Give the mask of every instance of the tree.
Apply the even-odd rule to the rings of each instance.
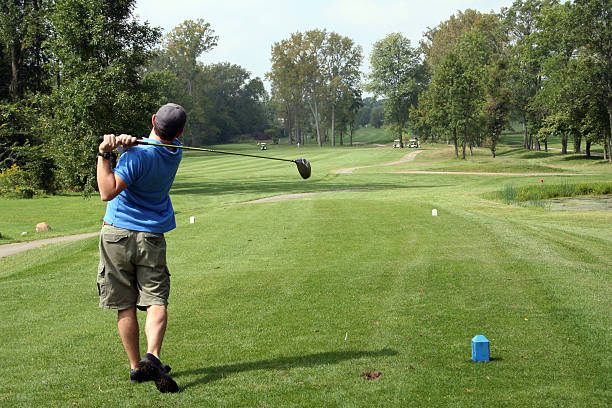
[[[198,84],[202,85],[205,80],[202,75],[203,69],[202,63],[198,59],[217,45],[218,38],[210,24],[202,19],[186,20],[163,37],[161,47],[156,50],[156,57],[149,65],[149,71],[166,73],[167,85],[162,91],[166,98],[182,105],[185,109],[190,120],[186,121],[185,138],[191,138],[189,144],[196,145],[214,134],[213,141],[219,132],[207,119],[208,112],[215,107],[205,98],[201,89],[198,89]]]
[[[501,14],[505,25],[511,46],[509,58],[509,87],[511,92],[513,109],[523,122],[523,132],[524,136],[523,143],[524,148],[530,149],[534,146],[533,133],[529,133],[530,123],[535,121],[533,128],[538,128],[540,119],[535,110],[530,106],[536,94],[540,91],[543,78],[541,74],[541,65],[547,53],[547,48],[537,46],[537,35],[538,31],[537,18],[547,9],[558,2],[554,0],[516,0],[510,8],[502,10]]]
[[[384,104],[386,116],[400,142],[400,146],[403,147],[403,133],[408,124],[410,108],[417,105],[417,98],[425,79],[424,67],[419,57],[417,50],[410,45],[410,41],[399,33],[394,33],[375,43],[370,60],[371,66],[371,71],[366,89],[372,92],[377,96],[385,96]]]
[[[447,53],[453,50],[456,45],[459,38],[466,32],[479,31],[485,36],[487,47],[497,53],[501,53],[505,46],[506,40],[499,17],[494,14],[484,14],[472,9],[467,9],[464,11],[458,11],[456,15],[452,15],[449,19],[442,22],[434,28],[430,28],[424,33],[424,37],[420,43],[421,52],[425,55],[425,64],[432,73]]]
[[[340,107],[348,114],[353,106],[355,92],[360,76],[359,68],[362,61],[362,52],[360,46],[356,46],[351,39],[332,32],[327,37],[324,45],[323,58],[323,72],[324,78],[329,90],[329,96],[326,102],[330,106],[331,114],[331,118],[332,146],[335,146],[336,114],[336,108],[342,100],[348,105]],[[346,117],[344,123],[348,124],[348,117]]]
[[[322,69],[324,56],[324,42],[327,34],[325,30],[310,30],[305,33],[303,37],[303,41],[299,43],[297,68],[299,73],[300,83],[304,91],[304,98],[311,112],[314,121],[318,146],[322,147],[322,141],[320,127],[320,111],[322,100],[326,92],[324,76]]]
[[[202,68],[202,77],[198,79],[200,89],[197,96],[207,100],[211,106],[206,112],[206,122],[209,129],[200,133],[196,136],[196,143],[210,144],[224,142],[228,142],[230,136],[257,132],[262,132],[268,123],[264,107],[264,101],[266,97],[266,92],[262,82],[259,78],[250,79],[250,73],[240,66],[227,63],[207,65]]]
[[[353,41],[336,33],[328,33],[324,30],[311,30],[304,33],[293,33],[289,38],[276,43],[272,46],[272,70],[266,75],[272,84],[272,93],[280,109],[279,114],[283,117],[291,138],[293,128],[296,141],[303,141],[302,132],[308,121],[305,116],[306,111],[310,112],[311,119],[319,147],[324,143],[322,128],[331,129],[332,145],[335,145],[336,119],[338,112],[350,110],[355,95],[360,74],[358,68],[361,61],[361,48],[354,45]],[[341,107],[341,103],[349,103],[349,108]]]
[[[136,1],[115,0],[57,0],[50,19],[54,34],[47,43],[53,58],[54,75],[58,80],[49,96],[42,98],[41,124],[48,149],[57,166],[58,180],[65,189],[92,191],[96,188],[95,166],[91,165],[98,143],[99,136],[110,132],[114,133],[147,134],[151,124],[150,119],[158,104],[160,84],[143,78],[143,69],[152,56],[152,48],[160,36],[160,31],[139,22],[131,16]]]
[[[370,116],[370,120],[369,124],[374,127],[376,128],[380,128],[384,123],[384,117],[385,115],[384,110],[384,106],[380,105],[378,105],[373,107]]]
[[[507,123],[510,106],[510,92],[507,88],[507,64],[504,58],[499,58],[486,68],[485,93],[485,97],[486,101],[484,106],[487,136],[488,136],[490,150],[493,158],[495,158],[496,146]]]
[[[0,36],[4,52],[10,65],[10,78],[8,89],[11,100],[16,101],[22,97],[26,89],[37,91],[42,89],[45,85],[45,74],[43,66],[47,59],[43,47],[43,43],[49,35],[48,27],[45,23],[51,5],[49,0],[5,0],[0,5]]]
[[[602,73],[603,82],[607,85],[607,101],[608,119],[609,123],[607,137],[608,159],[612,164],[612,40],[612,0],[574,0],[573,13],[576,23],[573,27],[579,42],[579,49],[586,57],[591,58],[595,61],[596,66]]]
[[[483,79],[487,63],[490,57],[490,51],[486,45],[486,37],[480,33],[475,31],[465,33],[459,37],[453,49],[445,54],[435,70],[429,87],[421,97],[418,111],[419,117],[419,126],[434,132],[450,135],[455,147],[455,154],[458,158],[458,141],[462,143],[462,158],[465,158],[466,148],[469,144],[470,150],[474,143],[474,134],[482,131],[482,116],[485,103],[485,83]]]

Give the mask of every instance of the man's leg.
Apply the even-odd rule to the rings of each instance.
[[[169,392],[173,393],[179,391],[178,386],[168,373],[169,369],[164,367],[159,359],[162,344],[167,322],[167,313],[166,306],[158,305],[152,305],[147,308],[147,314],[145,326],[145,333],[147,337],[148,351],[139,363],[140,370],[146,375],[154,379],[155,384],[158,390],[163,393]]]
[[[147,308],[147,315],[145,325],[145,332],[147,339],[147,352],[159,358],[167,324],[167,311],[166,306],[160,305],[152,305]]]
[[[118,311],[118,328],[121,339],[129,360],[131,369],[137,369],[140,358],[139,343],[139,327],[136,312],[136,307],[133,307]]]

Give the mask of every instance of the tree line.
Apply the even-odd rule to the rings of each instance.
[[[429,78],[417,104],[411,106],[412,125],[427,138],[453,140],[457,156],[459,144],[464,158],[467,147],[488,145],[494,158],[496,143],[510,118],[522,123],[524,149],[548,150],[548,137],[561,136],[563,154],[567,152],[571,140],[575,152],[580,153],[584,145],[587,158],[593,144],[603,145],[605,158],[612,162],[610,132],[612,121],[612,0],[576,0],[572,3],[553,0],[516,0],[512,6],[495,13],[484,14],[471,10],[460,12],[426,32],[420,45],[423,55],[423,62]]]
[[[363,79],[358,71],[362,50],[346,37],[321,30],[293,33],[291,37],[274,44],[272,51],[272,67],[268,77],[272,84],[272,98],[282,125],[293,140],[304,141],[304,134],[310,134],[320,145],[330,138],[333,147],[337,132],[350,131],[357,125],[365,124],[364,115],[381,111],[365,104],[361,97],[362,90],[368,91],[383,103],[385,124],[403,144],[403,135],[408,129],[425,139],[453,143],[456,155],[465,158],[467,150],[477,146],[488,146],[493,157],[501,134],[510,121],[522,123],[524,149],[547,149],[550,136],[561,136],[562,150],[566,154],[571,142],[576,153],[584,149],[589,158],[592,144],[603,145],[605,158],[612,162],[610,131],[612,120],[612,47],[611,37],[612,0],[577,0],[563,3],[557,0],[516,0],[511,6],[498,12],[484,13],[469,9],[458,12],[436,26],[427,29],[418,45],[414,45],[400,33],[392,33],[375,43],[370,58],[370,74]]]
[[[364,51],[351,39],[333,31],[317,30],[296,33],[271,45],[271,69],[266,75],[272,89],[269,95],[260,79],[234,63],[204,64],[201,57],[217,45],[218,36],[204,19],[187,20],[163,36],[160,29],[133,18],[134,0],[4,0],[0,6],[0,194],[13,191],[27,197],[37,191],[52,192],[56,190],[93,191],[95,187],[95,167],[92,163],[99,136],[107,132],[147,135],[151,116],[159,105],[170,100],[184,105],[189,115],[186,143],[194,145],[225,143],[240,135],[289,136],[289,143],[352,144],[352,131],[360,125],[387,126],[403,144],[403,135],[409,130],[425,139],[455,144],[455,155],[463,157],[475,146],[487,146],[494,158],[499,137],[510,121],[522,123],[524,149],[547,149],[550,136],[561,136],[563,153],[573,144],[573,151],[590,153],[592,145],[603,145],[605,158],[612,161],[610,128],[612,121],[612,51],[610,27],[612,0],[519,0],[497,12],[460,11],[425,32],[419,44],[413,44],[400,33],[392,33],[375,43],[370,58],[370,75],[360,73]],[[361,98],[365,90],[374,97]]]
[[[128,133],[139,136],[149,135],[151,116],[161,104],[171,101],[183,104],[189,116],[185,142],[196,145],[222,143],[239,134],[260,134],[273,125],[263,82],[238,65],[229,63],[205,64],[197,59],[216,45],[218,39],[210,25],[201,19],[185,21],[163,37],[161,30],[133,17],[135,0],[6,0],[0,3],[0,177],[0,193],[31,197],[36,191],[53,192],[59,190],[92,192],[96,189],[95,158],[98,137],[106,133]]]

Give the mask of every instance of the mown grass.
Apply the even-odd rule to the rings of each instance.
[[[611,398],[612,360],[610,351],[612,291],[610,248],[612,237],[609,212],[552,212],[506,204],[482,197],[507,185],[539,187],[540,177],[392,174],[393,166],[362,169],[350,174],[330,173],[337,168],[392,161],[408,151],[372,148],[329,148],[278,146],[266,151],[271,157],[307,157],[314,165],[311,180],[301,180],[293,164],[213,155],[186,154],[172,192],[178,227],[167,235],[169,268],[172,274],[169,324],[162,355],[182,389],[175,395],[159,394],[151,383],[132,386],[127,379],[128,367],[116,330],[116,313],[98,309],[95,279],[98,259],[96,238],[48,246],[0,260],[0,305],[5,317],[0,323],[0,405],[13,407],[50,406],[191,407],[195,406],[326,407],[396,406],[607,407]],[[58,220],[79,219],[83,225],[98,223],[104,211],[95,198],[70,197],[53,211]],[[435,168],[448,158],[445,146],[430,145],[415,161],[398,167]],[[491,363],[472,363],[470,341],[475,334],[485,334],[491,342]],[[25,207],[35,217],[49,213],[46,199],[0,201],[0,209]],[[596,185],[610,180],[611,170],[596,163],[572,170]],[[308,191],[328,191],[321,194],[273,203],[243,204],[250,199]],[[562,184],[572,176],[548,176],[544,183]],[[362,374],[380,370],[380,378],[369,382]],[[549,165],[564,164],[562,158],[544,158]],[[254,146],[222,147],[247,152]],[[75,220],[65,230],[82,228]]]

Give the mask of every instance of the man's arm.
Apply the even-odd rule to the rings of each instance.
[[[127,187],[127,183],[119,176],[114,173],[111,168],[110,160],[98,155],[97,170],[97,181],[101,199],[108,202],[114,198]],[[104,139],[99,147],[99,152],[102,153],[110,152],[119,145],[123,145],[125,148],[129,148],[135,144],[136,138],[128,135],[123,135],[116,136],[112,135],[104,135]]]

